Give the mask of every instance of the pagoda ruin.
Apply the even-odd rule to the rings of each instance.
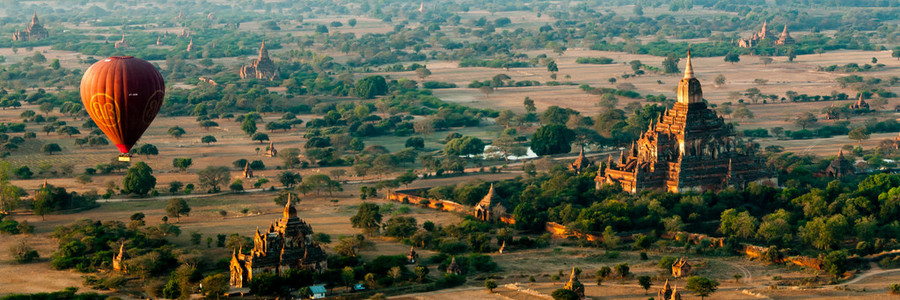
[[[862,93],[860,93],[857,102],[848,107],[852,110],[869,110],[870,108],[869,104],[864,100],[864,97]]]
[[[230,285],[235,288],[245,287],[253,278],[254,274],[269,273],[282,275],[292,269],[304,269],[322,272],[327,268],[327,255],[317,242],[312,241],[313,228],[297,216],[290,195],[283,211],[283,217],[271,224],[268,230],[264,233],[260,233],[258,228],[254,237],[254,245],[249,254],[244,254],[234,250],[230,264]]]
[[[253,172],[252,168],[250,168],[250,164],[248,161],[245,165],[245,167],[242,172],[242,178],[247,179],[253,178],[254,175]]]
[[[580,300],[581,299],[585,298],[585,288],[583,284],[579,281],[577,272],[575,268],[573,268],[568,282],[564,285],[563,289],[569,290],[577,294]]]
[[[112,266],[114,271],[118,271],[120,272],[127,273],[127,268],[125,264],[126,254],[124,248],[125,244],[124,240],[120,245],[119,252],[113,255]]]
[[[410,247],[410,251],[408,253],[406,257],[407,259],[407,263],[409,264],[413,264],[417,263],[419,257],[417,253],[414,249],[414,247]]]
[[[275,147],[273,142],[270,142],[269,146],[266,149],[264,156],[269,157],[276,157],[278,152],[276,148]]]
[[[851,161],[845,158],[843,154],[843,149],[840,149],[837,157],[826,167],[825,171],[825,176],[833,178],[841,178],[846,176],[855,175],[856,169]]]
[[[574,171],[577,174],[581,174],[582,171],[590,167],[592,163],[589,159],[586,158],[584,152],[584,148],[582,147],[578,157],[568,166],[570,170]]]
[[[658,291],[657,296],[653,299],[668,300],[681,300],[682,298],[680,294],[681,293],[677,291],[677,287],[673,288],[669,283],[667,279],[663,287]]]
[[[778,39],[775,42],[776,45],[787,45],[794,44],[795,40],[791,37],[788,31],[787,25],[785,25],[783,30],[781,34]]]
[[[463,274],[462,268],[461,267],[457,262],[454,256],[451,260],[451,261],[446,270],[446,273],[450,274],[459,275]]]
[[[274,62],[270,58],[264,42],[262,42],[259,52],[258,58],[251,61],[250,65],[242,66],[240,70],[240,76],[242,79],[251,78],[266,80],[273,80],[278,74],[278,70]]]
[[[114,47],[116,49],[122,49],[130,47],[129,43],[126,41],[125,36],[123,33],[121,40],[115,42]]]
[[[672,276],[675,278],[679,278],[687,276],[692,273],[692,267],[683,256],[673,263],[672,268]]]
[[[720,189],[729,186],[743,186],[752,182],[774,184],[775,180],[764,168],[763,162],[756,154],[756,146],[742,141],[736,135],[734,125],[728,124],[703,102],[701,84],[694,74],[689,51],[684,76],[677,89],[677,104],[660,115],[656,123],[651,122],[647,131],[643,132],[630,149],[621,153],[619,159],[608,158],[608,166],[604,172],[599,172],[595,180],[598,189],[604,184],[618,184],[626,191],[633,193],[647,189],[658,189],[673,192],[700,191]]]
[[[49,33],[46,28],[41,25],[35,11],[34,10],[31,22],[27,28],[21,31],[20,30],[16,30],[13,37],[13,41],[35,41],[43,39],[49,37]]]
[[[501,216],[506,214],[506,210],[500,202],[494,190],[493,184],[491,184],[488,192],[479,203],[476,204],[475,209],[475,217],[481,221],[490,222],[500,219]]]

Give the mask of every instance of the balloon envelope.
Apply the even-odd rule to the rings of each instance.
[[[85,72],[81,82],[80,91],[84,107],[92,119],[98,126],[119,149],[123,153],[127,153],[134,145],[155,118],[162,104],[165,92],[165,86],[163,78],[156,68],[147,61],[129,56],[117,56],[101,60],[94,64]]]

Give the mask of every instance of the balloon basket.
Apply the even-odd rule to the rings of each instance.
[[[131,160],[131,155],[127,154],[120,154],[118,157],[118,161],[123,162],[130,162]]]

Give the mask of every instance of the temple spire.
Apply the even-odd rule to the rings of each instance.
[[[293,206],[292,201],[292,193],[288,193],[288,197],[283,213],[283,217],[286,219],[296,217],[296,210]]]
[[[259,52],[259,59],[267,58],[269,57],[267,49],[265,43],[265,41],[262,41],[261,46]]]
[[[692,66],[691,55],[691,53],[690,48],[687,53],[686,64],[684,75],[684,79],[686,79],[695,78]]]

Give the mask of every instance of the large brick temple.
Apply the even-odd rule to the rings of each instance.
[[[677,101],[672,109],[667,109],[632,145],[630,149],[621,153],[617,160],[610,156],[605,171],[599,173],[595,180],[598,188],[604,184],[618,184],[626,191],[633,193],[646,189],[662,189],[673,192],[716,190],[727,186],[743,186],[751,182],[775,184],[775,179],[765,170],[762,160],[756,155],[755,148],[736,137],[733,125],[728,124],[703,102],[701,83],[694,76],[690,53],[688,53],[684,76],[677,89]]]
[[[41,24],[35,11],[33,14],[31,22],[26,29],[21,31],[17,30],[15,32],[13,38],[14,41],[34,41],[44,39],[49,37],[49,33]]]
[[[312,240],[312,228],[297,216],[297,212],[289,198],[283,212],[283,217],[273,223],[265,233],[260,233],[258,228],[254,237],[254,246],[248,255],[235,251],[230,261],[230,286],[237,288],[246,287],[255,274],[263,272],[282,275],[290,269],[307,269],[319,272],[324,271],[327,266],[327,255],[317,242]]]
[[[252,60],[250,64],[241,67],[239,75],[242,79],[253,78],[264,80],[274,80],[274,78],[278,76],[278,68],[269,56],[268,51],[264,42],[262,42],[260,48],[258,58]]]

